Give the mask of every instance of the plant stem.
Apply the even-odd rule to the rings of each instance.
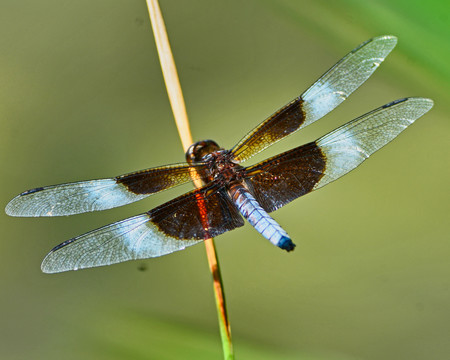
[[[193,142],[191,134],[184,100],[177,72],[163,18],[157,0],[147,0],[147,5],[162,70],[170,102],[183,148],[185,152]],[[204,241],[209,265],[213,277],[213,281],[216,303],[216,307],[218,314],[220,331],[224,356],[225,360],[231,360],[234,358],[232,345],[230,324],[228,318],[226,308],[225,298],[218,260],[213,239],[208,239]],[[194,181],[196,188],[202,185],[200,181]]]

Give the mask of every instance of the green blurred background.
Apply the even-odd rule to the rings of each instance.
[[[290,255],[274,247],[248,225],[217,238],[237,359],[445,359],[450,352],[449,130],[449,3],[445,1],[337,1],[251,0],[245,1],[161,0],[195,140],[211,138],[228,148],[271,113],[301,93],[341,57],[362,42],[377,35],[390,34],[399,36],[398,46],[383,65],[349,100],[322,120],[264,152],[256,161],[316,138],[359,115],[392,100],[407,96],[423,96],[435,99],[434,109],[352,174],[279,210],[274,216],[299,246]],[[2,0],[0,6],[0,111],[1,203],[3,207],[15,194],[30,188],[57,183],[113,176],[135,170],[177,162],[184,158],[167,99],[144,0]],[[189,185],[124,208],[63,218],[26,219],[0,216],[2,235],[0,243],[0,359],[218,359],[222,357],[212,287],[203,245],[161,258],[51,276],[40,273],[40,262],[49,250],[62,241],[108,223],[143,212],[187,190]]]

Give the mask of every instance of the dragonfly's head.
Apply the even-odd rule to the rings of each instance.
[[[186,159],[188,163],[192,163],[201,161],[207,155],[217,151],[221,149],[217,143],[211,140],[200,141],[195,143],[189,147],[186,153]]]

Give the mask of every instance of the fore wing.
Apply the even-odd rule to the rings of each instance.
[[[29,217],[70,215],[93,211],[103,210],[117,207],[140,200],[150,195],[190,181],[192,177],[201,178],[205,167],[201,164],[192,166],[187,164],[176,164],[167,166],[148,169],[111,178],[76,182],[42,187],[26,191],[13,198],[7,205],[5,210],[8,215],[15,216]],[[191,170],[196,168],[196,174]]]
[[[241,162],[246,160],[276,142],[319,119],[338,106],[354,91],[369,78],[395,46],[397,42],[397,38],[393,36],[382,36],[371,39],[354,49],[331,68],[307,90],[300,96],[279,110],[259,125],[244,137],[232,150],[236,161]]]

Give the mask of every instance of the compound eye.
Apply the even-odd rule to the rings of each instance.
[[[186,153],[186,157],[187,161],[191,163],[193,162],[197,162],[201,161],[209,154],[214,152],[218,150],[220,150],[220,148],[214,141],[210,140],[204,140],[206,141],[201,141],[194,144],[190,146],[190,147]]]
[[[199,154],[202,150],[204,148],[204,144],[198,143],[196,143],[193,150],[194,154]]]

